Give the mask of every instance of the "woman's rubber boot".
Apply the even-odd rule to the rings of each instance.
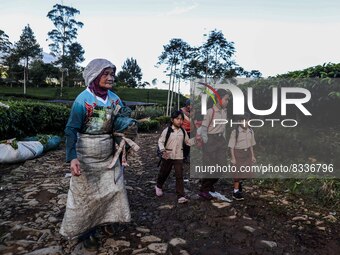
[[[99,247],[99,240],[93,235],[91,235],[83,241],[84,248],[88,250],[89,251],[97,251]]]

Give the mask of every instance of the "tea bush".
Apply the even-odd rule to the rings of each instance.
[[[160,128],[160,124],[159,121],[155,120],[148,120],[150,121],[143,122],[138,124],[138,132],[149,132],[157,130]]]
[[[5,103],[11,107],[7,109],[0,106],[0,139],[18,138],[18,139],[39,133],[62,134],[66,125],[67,120],[71,110],[65,106],[48,103],[17,101],[8,101]]]

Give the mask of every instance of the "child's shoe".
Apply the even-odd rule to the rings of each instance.
[[[240,200],[244,200],[244,198],[241,192],[239,191],[235,192],[233,192],[233,199],[240,201]]]
[[[189,200],[185,197],[181,197],[178,199],[178,203],[180,204],[187,203]]]
[[[155,187],[156,196],[160,197],[163,196],[163,192],[162,189],[161,189],[156,186]]]

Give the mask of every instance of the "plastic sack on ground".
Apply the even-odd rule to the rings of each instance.
[[[48,140],[46,144],[42,145],[44,146],[44,152],[57,149],[59,146],[61,142],[61,138],[58,136],[51,136]]]
[[[23,142],[17,142],[18,147],[19,148],[15,149],[9,144],[0,144],[0,163],[13,163],[20,162],[35,158],[41,155],[43,152],[44,147],[43,146],[40,142],[36,141],[25,141]]]
[[[44,149],[43,151],[45,152],[57,149],[59,146],[61,142],[61,137],[57,136],[49,135],[38,135],[36,136],[31,137],[27,137],[23,140],[26,141],[38,141],[42,143],[44,147]]]

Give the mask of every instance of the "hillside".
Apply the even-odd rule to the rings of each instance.
[[[150,89],[129,88],[117,87],[114,91],[119,95],[122,100],[127,101],[134,101],[143,102],[156,103],[160,105],[166,105],[168,90]],[[84,90],[84,87],[65,87],[63,91],[63,96],[61,99],[59,96],[60,92],[60,88],[37,88],[27,87],[27,97],[29,98],[49,100],[55,99],[74,100],[79,93]],[[23,88],[19,87],[15,87],[11,88],[6,86],[0,86],[0,96],[6,96],[23,97]],[[181,95],[181,103],[186,99]],[[177,99],[177,92],[176,97]]]

